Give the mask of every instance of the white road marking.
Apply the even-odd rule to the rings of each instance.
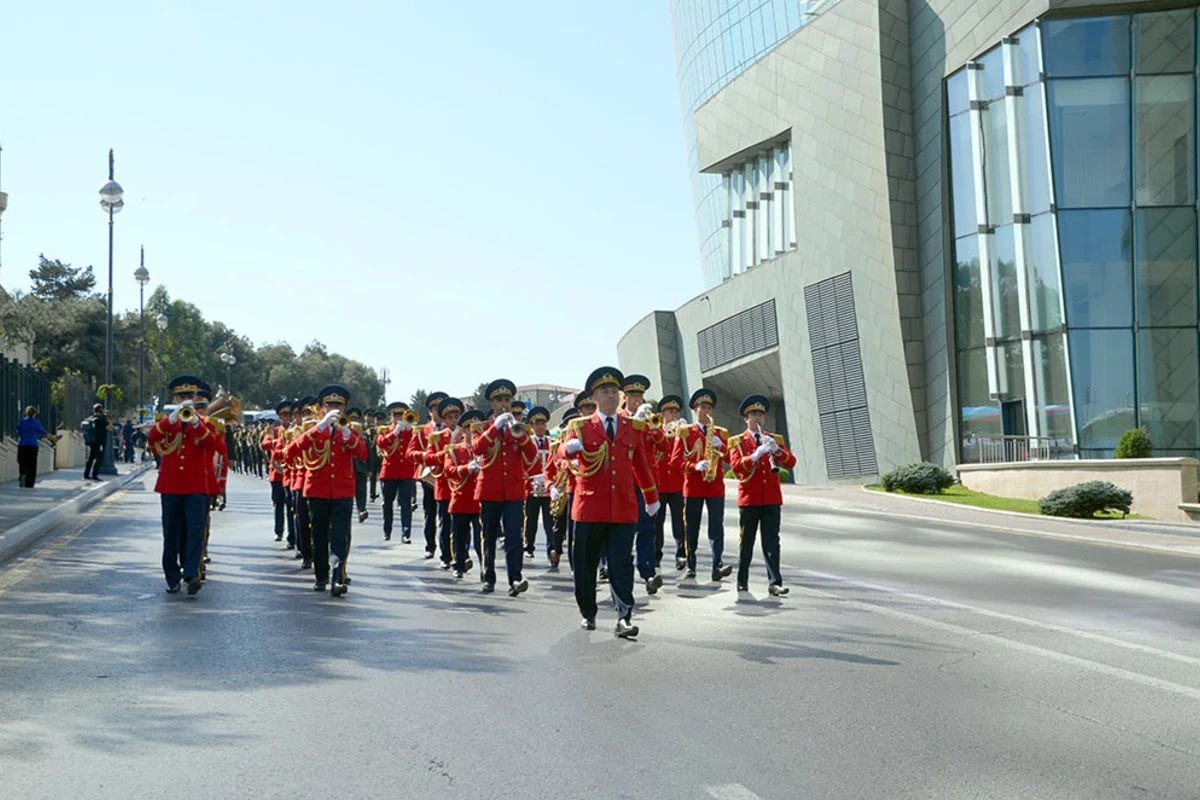
[[[762,800],[759,795],[752,792],[740,784],[724,784],[726,785],[707,786],[703,787],[706,792],[716,800]]]
[[[835,601],[861,610],[880,614],[967,638],[984,641],[1014,650],[1112,677],[1177,694],[1200,701],[1200,689],[1175,683],[1036,646],[980,631],[867,602],[847,599],[835,594],[805,587],[797,587],[798,592],[811,597]]]
[[[896,596],[1001,620],[1056,633],[1063,634],[1115,647],[1122,648],[1165,659],[1200,667],[1200,658],[1193,657],[1091,632],[1039,621],[956,602],[910,592],[886,586],[811,570],[796,570],[805,575],[839,582],[849,586],[856,586],[892,594]]]

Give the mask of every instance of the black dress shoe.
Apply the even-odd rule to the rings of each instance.
[[[456,568],[452,572],[452,576],[456,579],[461,579],[463,576],[463,571]]]
[[[410,544],[411,542],[411,536],[407,535],[403,535],[400,541],[404,544]]]
[[[426,550],[425,553],[424,557],[427,559],[431,559],[435,556],[434,551],[430,550]]]
[[[170,584],[165,589],[166,593],[170,594],[174,594],[179,593],[180,589],[180,583]]]
[[[470,571],[474,565],[472,560],[469,558],[464,562],[463,573]]]
[[[608,569],[604,567],[600,567],[598,571],[598,577],[599,581],[603,582],[608,580],[609,576]]]
[[[748,585],[740,583],[737,586],[737,592],[749,592]]]
[[[285,549],[290,551],[295,549],[295,544],[293,543],[288,543]],[[278,538],[277,541],[279,541]]]
[[[552,567],[558,567],[561,559],[561,554],[555,551],[551,551],[548,555],[549,561]]]
[[[295,560],[299,560],[303,559],[303,554],[297,550],[294,554],[293,559]]]
[[[351,584],[351,579],[348,575],[344,578],[344,582],[347,586]]]
[[[639,628],[628,620],[620,619],[617,623],[615,631],[617,637],[629,639],[636,638],[639,632]]]
[[[445,561],[440,561],[440,568],[443,570],[449,570],[452,566],[451,562]]]
[[[313,587],[314,591],[321,592],[325,591],[326,585],[324,582],[318,581],[315,582]]]
[[[187,587],[187,595],[194,595],[199,592],[202,586],[202,580],[199,578],[193,578],[186,581]]]
[[[385,542],[386,541],[390,541],[391,539],[391,533],[385,532],[383,536]]]
[[[687,563],[686,559],[680,558],[676,558],[676,570],[679,571],[686,569]]]
[[[358,519],[359,523],[365,522],[368,518],[368,512],[364,510],[358,513]]]
[[[696,578],[696,571],[693,569],[687,569],[685,574],[685,578],[692,579]]]
[[[724,565],[713,569],[712,574],[712,581],[718,581],[725,577],[728,577],[732,571],[732,565]]]
[[[482,591],[484,593],[490,593],[494,592],[495,587],[493,583],[489,583],[485,581],[483,584]]]
[[[522,579],[514,582],[510,586],[509,593],[511,597],[516,597],[528,590],[528,580]]]
[[[309,569],[313,567],[311,559],[304,559],[301,566],[302,569]]]
[[[663,584],[663,580],[660,574],[656,574],[647,580],[646,581],[646,587],[648,595],[656,595],[658,590]]]
[[[586,617],[581,619],[580,626],[582,629],[590,631],[596,629],[596,623],[594,617]]]
[[[348,592],[348,587],[343,583],[333,583],[330,590],[331,596],[336,597],[344,596]]]
[[[277,533],[275,536],[275,541],[282,541],[283,537],[283,533]]]
[[[770,595],[772,596],[781,597],[789,594],[790,589],[781,585],[771,584],[768,589]]]

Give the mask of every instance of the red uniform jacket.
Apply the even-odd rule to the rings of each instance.
[[[639,518],[635,489],[640,488],[648,505],[658,501],[656,478],[652,467],[649,441],[645,434],[644,423],[625,417],[618,417],[614,439],[610,444],[598,412],[584,420],[572,420],[560,450],[566,456],[567,443],[578,438],[583,444],[583,452],[569,458],[577,464],[574,497],[571,515],[576,522],[634,523]]]
[[[682,464],[675,460],[673,451],[676,438],[664,436],[655,448],[654,459],[657,467],[658,487],[660,495],[682,493],[684,484],[684,474]]]
[[[684,476],[683,497],[701,497],[708,498],[723,497],[725,490],[723,476],[728,463],[728,433],[709,422],[706,427],[709,433],[716,432],[726,445],[720,449],[724,452],[715,479],[711,481],[705,481],[703,474],[696,472],[695,467],[700,461],[704,460],[707,449],[705,442],[708,437],[701,432],[700,424],[680,425],[677,431],[671,458],[681,467]]]
[[[212,427],[198,418],[196,424],[187,426],[178,421],[172,425],[167,416],[151,427],[147,437],[148,446],[161,460],[155,491],[162,494],[178,495],[209,494],[209,481],[213,473],[212,461],[216,446],[216,439]]]
[[[533,479],[537,476],[543,476],[543,488],[542,497],[549,497],[549,478],[545,477],[551,457],[551,441],[549,435],[540,437],[529,433],[535,444],[535,459],[528,467],[527,497],[537,496],[534,489],[536,483]]]
[[[443,470],[450,492],[448,511],[452,514],[478,515],[481,510],[481,503],[474,497],[478,474],[470,471],[467,466],[473,457],[470,446],[464,442],[445,449]]]
[[[409,480],[415,478],[416,468],[414,462],[409,456],[409,447],[414,436],[413,430],[401,432],[397,437],[390,428],[384,433],[379,435],[376,439],[376,443],[382,462],[379,473],[379,480]]]
[[[348,441],[332,425],[324,432],[315,427],[295,438],[286,451],[291,455],[299,455],[305,469],[303,492],[304,498],[337,499],[353,498],[355,487],[353,464],[354,459],[366,460],[366,443],[362,436],[352,430]]]
[[[449,501],[451,497],[451,489],[446,476],[444,466],[445,451],[448,447],[453,431],[444,427],[440,430],[434,430],[428,434],[424,460],[430,467],[434,480],[434,497],[436,501]]]
[[[220,495],[224,488],[228,470],[228,448],[225,441],[224,426],[223,422],[206,420],[213,429],[217,441],[215,449],[215,454],[212,460],[213,466],[213,480],[210,495],[215,496]]]
[[[762,506],[783,504],[779,476],[771,472],[770,459],[764,456],[756,462],[751,461],[751,457],[757,446],[753,432],[747,431],[729,440],[732,469],[739,481],[738,494],[738,506]],[[781,447],[781,451],[773,457],[778,468],[792,469],[796,463],[796,458],[792,453],[782,447],[782,437],[774,436],[775,440]]]
[[[562,479],[562,476],[565,472],[565,490],[568,495],[574,493],[575,476],[568,468],[560,446],[555,446],[552,451],[546,468],[545,477],[548,495],[551,485],[558,485],[558,481]]]
[[[480,457],[482,469],[478,476],[475,497],[481,501],[507,501],[522,500],[526,497],[527,473],[537,456],[537,450],[532,438],[527,433],[518,438],[508,431],[498,431],[494,423],[490,423],[483,433],[473,437],[473,453]]]
[[[268,460],[268,476],[269,482],[282,482],[283,478],[282,472],[276,470],[275,464],[277,459],[276,452],[277,446],[281,446],[283,430],[282,426],[276,426],[266,433],[260,443],[260,447],[264,452]]]

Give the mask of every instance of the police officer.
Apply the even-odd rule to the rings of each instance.
[[[585,630],[594,630],[596,612],[596,578],[601,550],[608,546],[610,587],[617,614],[616,636],[635,639],[640,630],[630,621],[634,606],[632,549],[639,510],[635,495],[640,488],[646,501],[646,512],[653,517],[659,507],[650,450],[643,421],[618,415],[623,375],[613,367],[601,367],[590,374],[585,387],[598,406],[590,417],[573,420],[561,446],[565,457],[575,461],[577,480],[572,516],[575,520],[575,596],[582,616],[581,625]]]
[[[177,408],[154,425],[148,434],[148,445],[161,462],[155,488],[161,497],[164,542],[162,564],[167,584],[166,592],[173,594],[179,592],[182,581],[186,583],[188,595],[195,595],[202,586],[200,577],[204,530],[210,487],[210,474],[218,443],[213,430],[195,411],[195,399],[202,381],[191,375],[181,375],[168,382]]]
[[[756,535],[760,525],[762,530],[762,552],[769,579],[768,591],[771,596],[785,596],[789,591],[783,584],[780,568],[780,522],[782,497],[778,472],[780,468],[791,469],[796,464],[796,457],[783,446],[783,437],[764,432],[765,415],[771,407],[768,398],[760,394],[753,394],[744,399],[739,409],[746,425],[746,431],[729,440],[731,468],[738,480],[738,498],[740,539],[737,586],[739,591],[748,591],[749,570],[752,561]]]

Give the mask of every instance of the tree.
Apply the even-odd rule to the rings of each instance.
[[[487,398],[487,388],[490,382],[481,382],[468,400],[472,408],[482,411],[486,414],[492,408]]]
[[[429,392],[424,389],[419,389],[410,396],[410,407],[420,413],[425,414]]]
[[[31,294],[43,300],[54,301],[83,298],[89,296],[95,286],[96,281],[91,265],[85,269],[73,268],[57,259],[52,261],[39,254],[39,266],[28,273],[32,283]]]

